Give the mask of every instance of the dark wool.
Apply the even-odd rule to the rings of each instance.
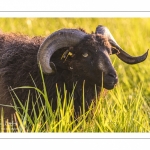
[[[46,86],[49,101],[52,102],[53,109],[55,110],[57,106],[57,99],[56,84],[59,90],[61,89],[62,97],[64,92],[64,82],[68,93],[71,93],[73,89],[73,85],[76,84],[76,87],[74,93],[74,107],[76,112],[79,113],[79,107],[82,106],[82,95],[83,83],[85,80],[85,89],[86,110],[88,109],[88,105],[90,105],[95,96],[95,86],[96,84],[97,93],[100,93],[101,87],[101,72],[97,72],[97,66],[95,61],[97,53],[99,47],[106,47],[108,53],[111,53],[110,49],[110,45],[107,39],[101,35],[88,35],[83,41],[74,47],[70,48],[72,53],[73,53],[74,57],[69,56],[65,59],[61,59],[63,54],[67,48],[63,48],[55,52],[52,57],[51,60],[55,65],[58,71],[54,74],[44,74],[44,78]],[[9,89],[19,87],[26,86],[30,86],[35,87],[34,82],[38,88],[43,91],[43,87],[40,70],[37,63],[37,53],[41,43],[45,39],[42,37],[36,37],[30,38],[30,37],[18,34],[2,34],[1,32],[0,37],[0,104],[5,105],[13,105],[12,97],[15,99],[14,93]],[[20,100],[24,105],[28,97],[29,89],[23,89],[14,90]],[[29,110],[32,110],[32,100],[34,103],[37,99],[35,90],[31,89],[30,92],[30,101]],[[9,107],[4,107],[5,117],[10,119],[10,114],[14,114],[14,109]],[[82,56],[83,52],[87,52],[92,55],[87,59]]]

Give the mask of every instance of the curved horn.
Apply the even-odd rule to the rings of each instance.
[[[75,45],[81,41],[84,37],[87,34],[79,30],[75,29],[62,29],[55,32],[46,38],[42,44],[41,45],[38,52],[37,57],[37,62],[40,63],[42,70],[45,73],[53,73],[55,69],[54,70],[55,66],[54,63],[50,62],[50,59],[54,52],[61,48],[66,47],[74,46]]]
[[[136,57],[131,56],[124,51],[117,43],[107,27],[105,27],[101,25],[100,25],[96,28],[96,32],[94,33],[98,33],[103,35],[107,37],[108,37],[108,39],[113,48],[111,48],[115,50],[116,48],[118,51],[118,53],[116,53],[117,57],[126,63],[131,64],[135,64],[139,63],[143,61],[147,58],[148,53],[148,49],[147,52],[140,56]]]

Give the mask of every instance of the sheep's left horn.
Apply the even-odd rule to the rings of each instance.
[[[101,25],[100,25],[96,28],[96,32],[95,33],[101,34],[107,37],[112,47],[112,49],[117,49],[118,51],[118,53],[116,53],[117,57],[123,61],[128,64],[135,64],[139,63],[143,61],[147,58],[148,52],[148,51],[142,55],[137,57],[135,57],[131,56],[124,51],[117,43],[107,27],[105,27]]]

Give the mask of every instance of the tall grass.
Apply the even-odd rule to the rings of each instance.
[[[20,103],[20,107],[15,107],[16,111],[15,115],[18,122],[14,129],[9,122],[4,124],[4,120],[2,116],[1,121],[1,132],[3,132],[4,127],[7,132],[149,132],[150,130],[149,122],[150,108],[148,104],[145,100],[143,96],[143,91],[142,93],[143,88],[139,85],[135,90],[134,88],[132,93],[125,93],[121,86],[118,85],[114,90],[107,92],[103,90],[100,98],[96,99],[96,103],[94,106],[93,102],[90,107],[88,112],[82,112],[78,118],[75,118],[74,113],[73,103],[74,99],[71,96],[69,100],[65,97],[64,97],[63,101],[58,91],[58,106],[55,112],[52,112],[52,107],[50,103],[47,103],[48,100],[44,92],[43,95],[45,99],[45,103],[43,102],[42,106],[38,108],[38,115],[33,106],[33,113],[32,118],[28,113],[28,103],[30,99],[30,92],[26,105],[22,105],[19,99],[18,100]],[[35,89],[39,95],[43,92],[36,88]],[[24,88],[32,88],[30,87],[21,87]],[[64,93],[68,92],[64,90]],[[22,111],[19,110],[24,110]]]
[[[18,102],[20,102],[20,107],[15,107],[16,111],[16,119],[18,123],[15,127],[15,132],[149,132],[150,130],[150,74],[149,76],[150,68],[150,62],[149,55],[147,60],[142,63],[134,65],[128,65],[119,60],[116,56],[110,56],[119,78],[119,83],[112,91],[103,90],[100,98],[96,98],[96,105],[92,104],[91,105],[88,112],[81,112],[80,116],[75,120],[73,104],[74,99],[72,95],[68,100],[66,97],[62,100],[59,90],[57,90],[57,96],[58,106],[55,112],[52,112],[52,107],[48,100],[47,93],[44,82],[44,77],[43,80],[43,91],[41,91],[37,88],[35,82],[35,87],[19,87],[29,89],[28,99],[27,100],[26,105],[22,105],[18,97]],[[95,31],[95,29],[98,24],[102,24],[108,27],[121,47],[126,51],[132,55],[138,56],[145,52],[150,46],[150,26],[149,28],[150,18],[0,18],[0,29],[6,32],[19,32],[23,34],[27,34],[31,36],[38,35],[46,36],[61,28],[75,28],[82,27],[88,32]],[[31,100],[30,91],[31,88],[37,92],[37,98],[39,113],[37,114],[33,106],[32,117],[28,114],[28,105]],[[5,130],[8,132],[14,132],[11,123],[7,122],[4,124],[3,116],[1,116],[1,132]],[[44,97],[45,102],[43,103],[40,96]],[[68,90],[64,90],[65,96],[67,91]],[[83,95],[83,105],[84,103],[84,92]]]

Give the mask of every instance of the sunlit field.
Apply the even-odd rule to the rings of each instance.
[[[32,118],[27,114],[28,105],[28,101],[30,101],[30,93],[28,97],[26,106],[23,106],[20,102],[20,106],[24,111],[24,113],[20,113],[19,109],[16,108],[16,116],[18,123],[14,129],[10,123],[4,123],[3,117],[1,115],[1,121],[0,132],[15,132],[149,132],[150,130],[150,54],[144,62],[134,65],[128,65],[123,62],[114,55],[111,56],[111,58],[113,65],[117,72],[119,80],[118,85],[112,90],[108,91],[103,88],[100,98],[96,99],[96,106],[91,106],[88,112],[82,113],[79,118],[75,119],[73,111],[73,97],[70,98],[69,103],[67,103],[65,98],[63,104],[59,103],[58,107],[55,113],[51,111],[51,108],[45,95],[46,106],[39,108],[40,113],[38,117],[34,112],[34,117]],[[88,33],[95,32],[97,25],[102,25],[107,26],[118,43],[126,52],[133,56],[139,56],[146,52],[150,47],[150,18],[0,18],[0,31],[9,33],[10,32],[19,33],[31,36],[47,36],[57,30],[64,28],[84,28]],[[42,92],[34,87],[19,87],[22,88],[35,88],[38,94]],[[58,101],[61,102],[61,99],[58,92]],[[42,94],[46,95],[46,88]],[[44,77],[43,79],[43,86],[44,84]]]

